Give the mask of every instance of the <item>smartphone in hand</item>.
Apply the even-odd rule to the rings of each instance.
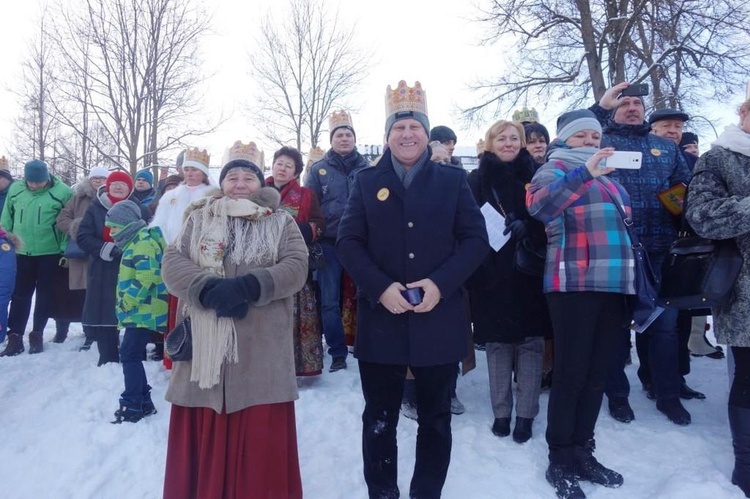
[[[642,164],[642,153],[637,151],[614,151],[612,156],[605,158],[603,166],[605,168],[628,169],[640,169]]]
[[[420,304],[422,301],[422,288],[412,288],[401,291],[401,294],[410,304],[415,306]]]
[[[649,94],[649,88],[648,84],[631,84],[622,91],[620,95],[621,97],[628,96],[644,96]]]

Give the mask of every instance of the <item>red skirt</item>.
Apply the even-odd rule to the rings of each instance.
[[[164,499],[297,499],[303,497],[298,458],[294,402],[254,406],[232,414],[218,414],[210,408],[191,408],[173,405],[170,420],[164,488]]]
[[[165,341],[169,331],[171,331],[176,325],[176,319],[178,304],[178,298],[168,293],[168,305],[167,328],[167,334],[164,335]],[[163,357],[163,364],[167,370],[172,370],[172,361],[169,357],[166,350]]]

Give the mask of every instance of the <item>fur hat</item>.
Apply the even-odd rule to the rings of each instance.
[[[563,141],[565,141],[576,133],[583,130],[595,130],[602,134],[602,128],[594,113],[587,109],[581,109],[564,113],[557,119],[557,138]]]
[[[24,169],[24,177],[25,181],[37,183],[48,182],[50,179],[47,163],[38,159],[34,159],[26,163]]]

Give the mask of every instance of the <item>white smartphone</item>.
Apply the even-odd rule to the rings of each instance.
[[[603,167],[607,168],[626,169],[640,169],[642,165],[642,153],[635,151],[614,151],[612,156],[605,158]]]

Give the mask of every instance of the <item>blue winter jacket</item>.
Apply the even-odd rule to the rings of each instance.
[[[679,183],[688,184],[691,176],[686,160],[674,141],[651,134],[649,124],[625,125],[616,123],[612,120],[611,112],[596,104],[589,109],[594,112],[603,127],[603,132],[601,147],[613,147],[617,150],[626,151],[639,151],[643,153],[642,166],[639,170],[619,169],[609,175],[623,186],[630,196],[633,214],[632,216],[637,236],[650,253],[665,253],[676,238],[680,223],[662,204],[658,198],[659,193]]]
[[[15,287],[16,267],[16,256],[15,245],[9,237],[5,235],[4,231],[0,231],[0,342],[4,341],[7,331],[8,306]]]
[[[339,222],[342,216],[356,175],[359,170],[370,166],[366,159],[355,149],[346,156],[342,156],[330,149],[323,158],[312,166],[305,180],[305,186],[313,191],[318,199],[325,218],[325,230],[323,238],[335,241],[337,237],[339,226]]]

